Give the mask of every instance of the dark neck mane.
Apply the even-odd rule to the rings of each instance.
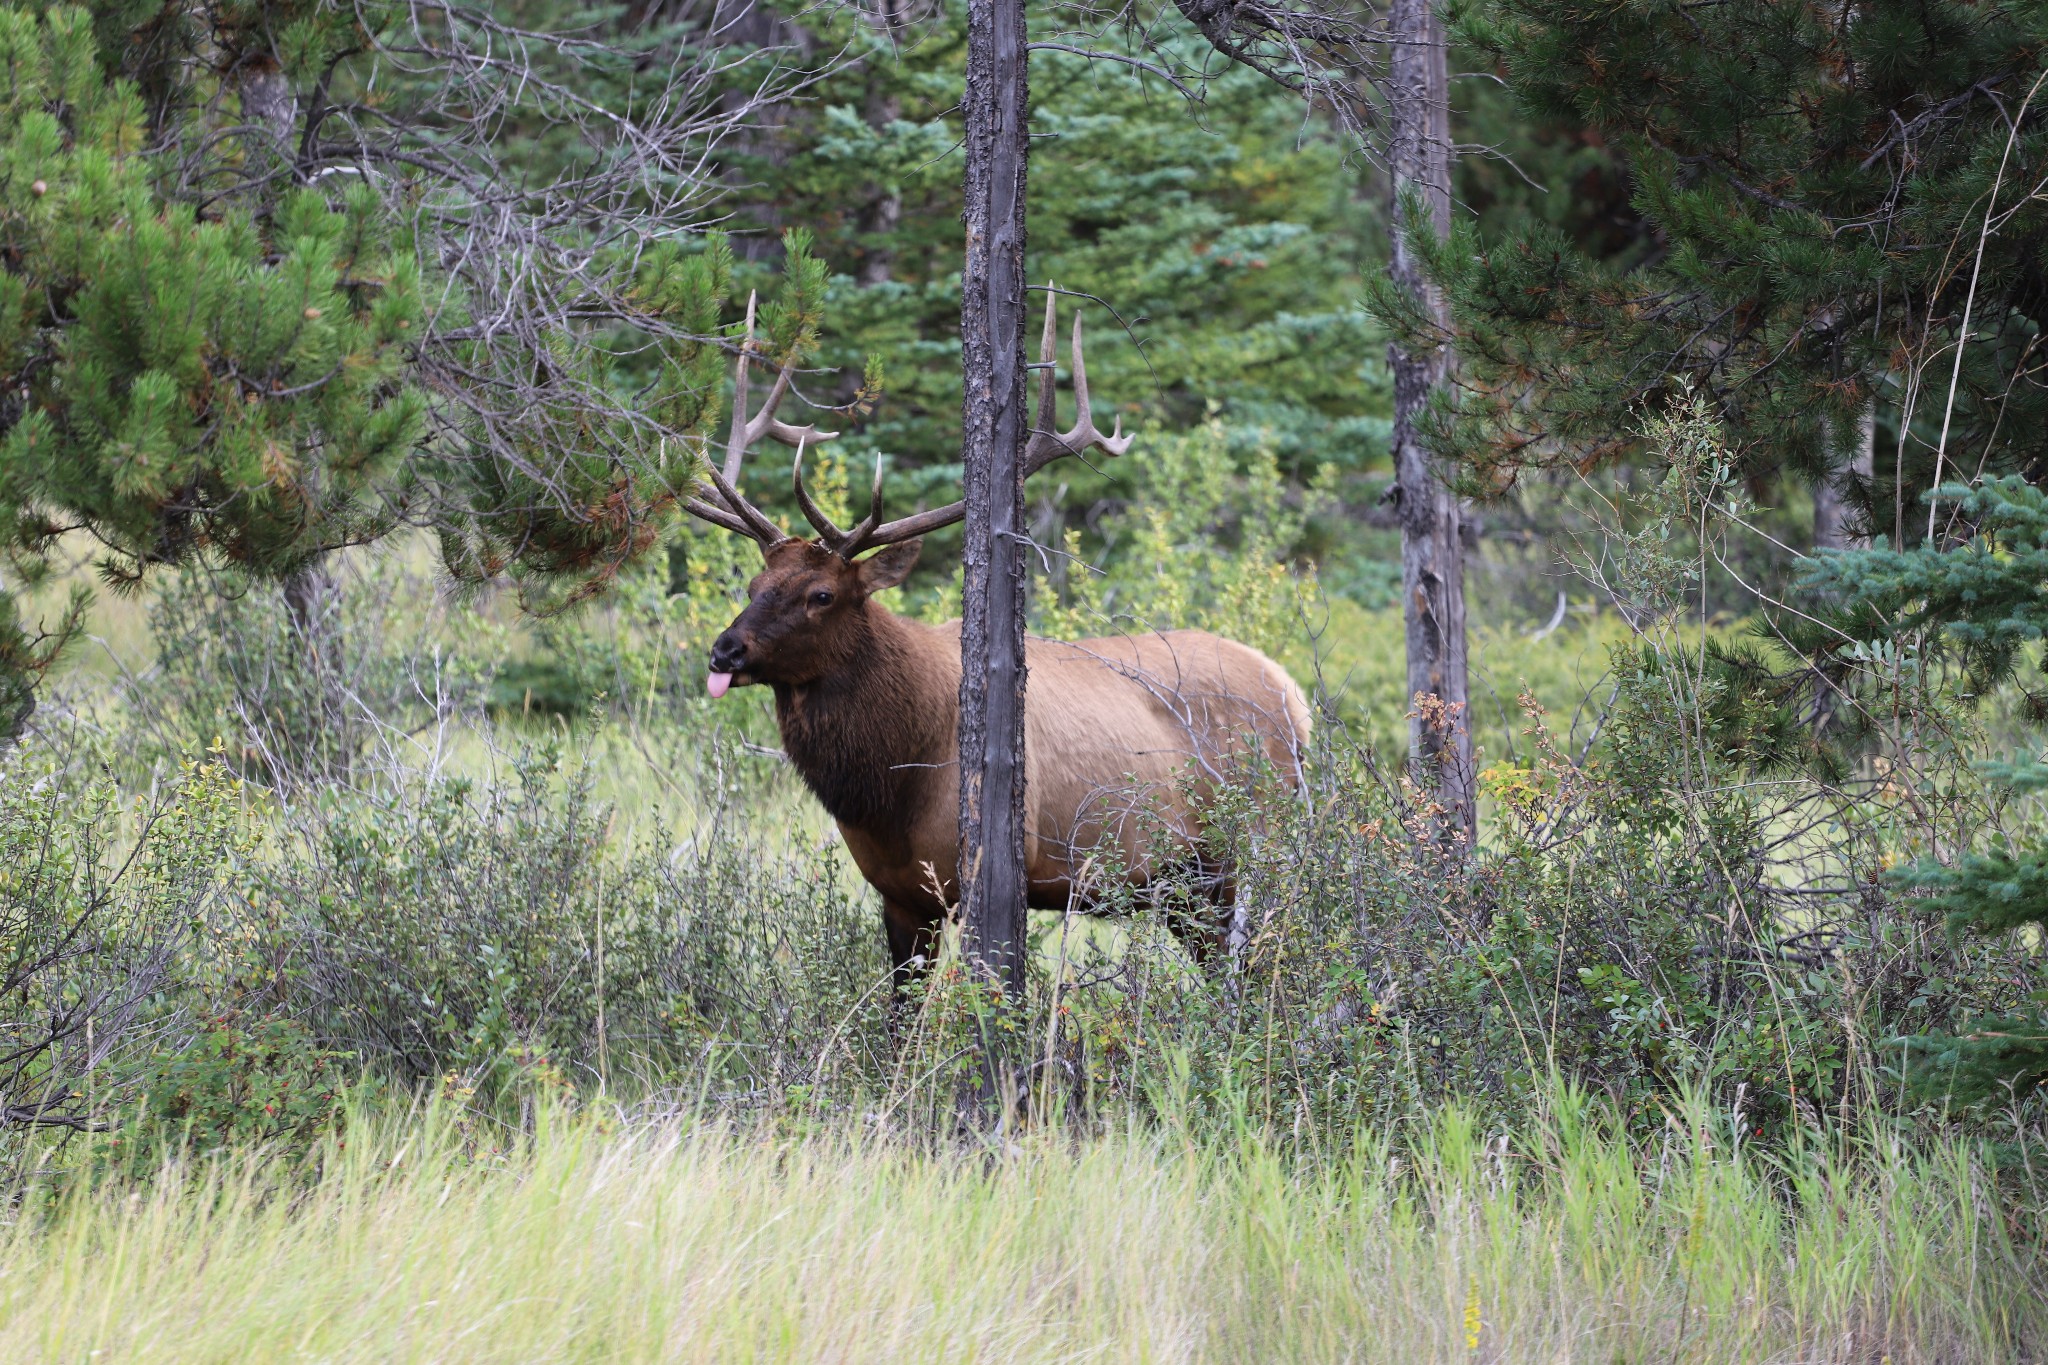
[[[802,778],[837,822],[855,828],[880,831],[901,829],[916,811],[915,794],[947,757],[958,710],[958,666],[937,677],[928,653],[917,650],[911,632],[919,629],[872,602],[863,605],[865,636],[843,665],[812,684],[774,686],[777,714],[786,753]]]

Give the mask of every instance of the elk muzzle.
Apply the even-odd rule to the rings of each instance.
[[[745,642],[734,628],[727,628],[715,641],[711,650],[707,689],[713,700],[722,697],[731,685],[735,676],[744,675],[748,661]],[[742,676],[742,686],[748,680]]]

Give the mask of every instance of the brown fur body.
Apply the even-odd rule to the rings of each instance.
[[[751,589],[753,602],[720,640],[713,664],[732,663],[735,683],[762,682],[773,688],[786,753],[836,822],[862,874],[883,896],[892,952],[900,968],[925,950],[957,889],[958,821],[957,731],[961,666],[959,622],[931,627],[896,616],[870,598],[872,592],[901,581],[917,555],[914,541],[851,564],[804,541],[775,547]],[[1254,649],[1201,631],[1181,630],[1068,642],[1028,641],[1026,858],[1030,905],[1041,908],[1089,907],[1093,899],[1083,869],[1091,855],[1114,844],[1123,881],[1139,885],[1205,857],[1199,798],[1258,749],[1277,773],[1297,782],[1311,719],[1301,690],[1276,663]]]

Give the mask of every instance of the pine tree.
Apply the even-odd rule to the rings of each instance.
[[[1221,68],[1198,109],[1153,76],[1059,51],[1032,53],[1033,130],[1029,278],[1106,300],[1133,331],[1090,317],[1090,379],[1120,402],[1181,429],[1202,421],[1213,404],[1240,454],[1265,445],[1304,478],[1325,463],[1362,471],[1383,462],[1389,424],[1381,339],[1355,305],[1377,210],[1358,194],[1358,175],[1321,121],[1305,123],[1299,101],[1247,69]],[[959,481],[960,96],[964,69],[964,7],[950,3],[889,31],[849,13],[801,12],[822,48],[844,43],[861,59],[819,81],[768,138],[731,161],[737,219],[771,228],[794,221],[816,229],[818,249],[834,270],[821,363],[846,375],[842,396],[870,353],[890,358],[890,393],[863,436],[898,459],[891,486],[947,501]],[[1154,35],[1168,51],[1199,59],[1203,43],[1174,19]],[[1078,465],[1069,475],[1081,500],[1115,487]],[[1033,14],[1033,40],[1060,36],[1054,16]],[[1113,34],[1094,41],[1113,52],[1140,50]],[[876,252],[890,259],[885,279],[870,277]],[[894,119],[870,119],[874,105],[894,106]],[[894,227],[875,206],[895,200]],[[1330,356],[1371,357],[1333,366]]]
[[[1910,1075],[1922,1091],[1963,1102],[2022,1100],[2048,1086],[2048,979],[2031,994],[2032,1012],[1976,1020],[1966,1033],[1910,1036],[1894,1040],[1904,1051]],[[1992,936],[2027,933],[2048,934],[2048,841],[2034,838],[1967,855],[1951,866],[1922,861],[1899,875],[1899,882],[1921,889],[1920,910],[1944,916],[1952,932]],[[2030,757],[2014,763],[1987,765],[1990,775],[2016,793],[2048,791],[2048,766]]]
[[[423,318],[417,261],[395,246],[376,194],[358,184],[330,198],[307,188],[285,195],[267,222],[231,207],[207,215],[157,193],[161,162],[146,153],[146,113],[136,85],[102,74],[89,14],[57,8],[44,15],[0,8],[0,43],[9,80],[0,90],[0,300],[0,491],[17,572],[32,581],[56,536],[84,530],[103,548],[102,573],[116,583],[134,583],[147,568],[204,553],[261,577],[284,575],[324,548],[375,538],[401,513],[405,459],[425,432],[425,397],[405,376],[408,334]]]
[[[1782,476],[1843,485],[1861,525],[1909,542],[1929,531],[1919,493],[1956,473],[2036,468],[2048,451],[2048,391],[2031,382],[2048,300],[2039,278],[2048,207],[2031,193],[2048,150],[2038,86],[2045,19],[2025,6],[1885,1],[1850,7],[1753,0],[1702,9],[1669,1],[1596,12],[1558,0],[1470,0],[1456,16],[1463,39],[1490,56],[1535,122],[1585,128],[1623,151],[1637,206],[1664,245],[1647,259],[1599,262],[1542,224],[1483,238],[1467,224],[1431,263],[1451,295],[1461,383],[1435,413],[1434,439],[1466,462],[1475,491],[1500,491],[1527,467],[1590,466],[1637,454],[1641,417],[1686,390],[1707,397],[1747,475],[1763,484]],[[1862,433],[1874,415],[1874,460]]]
[[[510,27],[486,12],[422,21],[406,7],[214,3],[164,7],[114,0],[87,8],[0,7],[0,502],[16,586],[44,578],[59,537],[90,536],[107,581],[134,586],[151,567],[198,559],[302,587],[325,554],[412,524],[435,528],[458,578],[519,577],[549,607],[599,591],[654,546],[697,480],[698,457],[717,413],[732,260],[717,238],[677,230],[695,187],[658,163],[708,132],[671,111],[685,77],[647,83],[626,54]],[[0,636],[0,719],[19,725],[73,613],[30,632],[9,602]],[[538,190],[519,179],[537,165],[554,177]],[[823,291],[823,271],[805,265],[811,294]]]
[[[1821,556],[1811,565],[1805,586],[1835,603],[1834,623],[1859,629],[1853,637],[1905,641],[1923,630],[1932,641],[1923,648],[1954,653],[1971,692],[1981,692],[2011,676],[2024,651],[2048,645],[2048,608],[2040,589],[2048,577],[2048,494],[2014,474],[1975,486],[1943,485],[1933,504],[1969,530],[1968,538],[1954,545],[1924,544],[1903,552],[1883,547]],[[1986,850],[1963,854],[1948,865],[1926,858],[1894,873],[1895,883],[1918,892],[1917,909],[1945,917],[1952,932],[1988,935],[2048,932],[2048,839],[2037,835],[2012,841],[1998,835]],[[2008,1098],[2048,1084],[2048,979],[2043,979],[2031,1013],[1982,1020],[1966,1033],[1900,1039],[1922,1087],[1965,1101]],[[1989,777],[2017,795],[2048,790],[2048,765],[2032,755],[1984,766]]]
[[[1769,630],[1797,659],[1713,643],[1723,744],[1750,765],[1807,764],[1840,781],[1872,736],[1856,652],[1912,656],[1923,679],[1940,659],[1966,700],[2010,675],[2021,648],[2041,638],[2042,479],[2048,476],[2048,390],[2037,382],[2047,310],[2048,203],[2034,192],[2048,166],[2048,111],[2042,101],[2048,17],[2024,5],[1897,2],[1828,7],[1757,0],[1704,8],[1669,1],[1593,11],[1558,0],[1469,0],[1456,16],[1464,39],[1490,55],[1529,115],[1549,125],[1582,125],[1623,151],[1638,208],[1663,246],[1648,256],[1599,262],[1544,224],[1484,236],[1465,223],[1429,262],[1450,297],[1460,381],[1432,415],[1432,440],[1463,462],[1472,492],[1501,492],[1527,469],[1592,467],[1639,457],[1643,418],[1682,396],[1707,405],[1751,486],[1815,485],[1819,543],[1875,535],[1871,549],[1822,554],[1790,607],[1769,610]],[[2042,851],[2015,845],[1902,872],[1958,928],[1996,934],[2041,921]],[[1919,1040],[1920,1075],[1971,1097],[2040,1078],[2047,1055],[2040,1017],[1992,1022],[1966,1037]],[[2042,785],[2035,765],[2003,770],[2016,791]]]

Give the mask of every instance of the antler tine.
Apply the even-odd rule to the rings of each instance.
[[[1036,431],[1053,431],[1057,420],[1055,343],[1057,294],[1055,283],[1048,281],[1046,305],[1040,352],[1039,392],[1036,419],[1033,425]]]
[[[731,426],[727,444],[724,477],[727,483],[735,485],[740,475],[744,455],[751,442],[749,429],[752,424],[747,414],[749,387],[749,365],[754,343],[757,291],[750,291],[746,317],[746,328],[736,367]]]
[[[726,530],[753,538],[756,534],[750,526],[725,508],[696,497],[684,499],[683,508],[696,517]]]
[[[781,421],[776,415],[776,410],[789,389],[799,358],[793,354],[778,372],[769,392],[764,399],[761,410],[748,421],[745,428],[745,445],[749,447],[765,435],[788,445],[797,446],[806,442],[822,441],[836,438],[837,432],[820,431],[815,425],[797,426]]]
[[[880,525],[883,506],[883,464],[881,452],[876,451],[870,508],[867,515],[849,532],[838,553],[849,559],[863,549]]]
[[[844,537],[828,522],[819,523],[819,514],[800,486],[801,451],[807,442],[833,439],[838,433],[821,431],[815,426],[796,426],[779,420],[774,414],[790,388],[799,357],[793,352],[779,368],[758,412],[750,413],[750,363],[755,351],[758,294],[750,291],[743,338],[735,370],[733,407],[722,469],[717,461],[706,460],[707,472],[726,508],[720,508],[706,499],[691,499],[685,507],[694,514],[721,527],[749,534],[767,548],[790,537],[740,493],[738,486],[747,451],[765,435],[798,449],[798,496],[814,525],[834,540]]]
[[[800,357],[794,351],[779,369],[757,413],[748,415],[748,362],[754,346],[757,295],[750,291],[745,336],[736,373],[732,431],[728,442],[726,472],[728,481],[737,482],[740,465],[746,451],[765,435],[791,446],[799,446],[805,442],[835,439],[838,433],[820,431],[814,424],[799,427],[780,420],[775,414],[791,385]]]
[[[801,510],[829,549],[843,542],[846,534],[837,527],[809,495],[803,483],[802,468],[804,444],[799,441],[792,467],[792,487]]]
[[[938,508],[926,510],[879,526],[867,538],[865,543],[878,545],[895,543],[915,538],[962,521],[965,516],[966,504],[963,500]]]
[[[1033,431],[1024,451],[1023,473],[1028,476],[1060,456],[1097,448],[1114,457],[1127,453],[1134,437],[1122,434],[1120,417],[1113,425],[1112,433],[1105,436],[1093,423],[1086,377],[1082,318],[1077,312],[1072,333],[1071,356],[1078,419],[1070,430],[1060,434],[1052,428],[1056,418],[1056,376],[1052,363],[1056,323],[1056,295],[1049,293],[1041,353],[1038,412]],[[908,540],[962,521],[967,505],[962,501],[924,511],[876,527],[856,545],[893,543]],[[879,515],[879,500],[873,515]]]
[[[1099,447],[1109,456],[1119,456],[1127,452],[1134,437],[1122,434],[1120,413],[1113,420],[1113,432],[1105,437],[1093,423],[1084,359],[1082,317],[1077,310],[1071,342],[1074,387],[1076,395],[1077,424],[1069,436],[1069,441],[1080,440]]]
[[[877,452],[869,513],[850,530],[841,531],[807,493],[802,476],[803,447],[800,443],[792,468],[792,488],[803,513],[817,531],[824,546],[835,553],[849,559],[863,548],[880,522],[883,503],[883,471],[881,454]]]
[[[1063,455],[1080,453],[1098,447],[1111,457],[1123,455],[1128,449],[1133,438],[1122,433],[1120,415],[1115,421],[1112,434],[1104,436],[1093,422],[1085,366],[1082,316],[1077,310],[1072,334],[1071,357],[1077,416],[1074,426],[1063,433],[1053,431],[1042,395],[1040,419],[1026,448],[1024,472],[1027,476]]]
[[[739,344],[739,368],[733,377],[733,433],[725,442],[725,482],[739,482],[739,464],[750,447],[763,436],[773,436],[785,446],[799,446],[808,440],[831,440],[839,432],[819,432],[815,426],[792,426],[775,415],[797,374],[797,355],[794,351],[776,372],[759,412],[748,416],[748,356],[754,355],[754,293],[748,293],[748,340]]]
[[[715,462],[707,461],[706,468],[717,490],[731,509],[745,525],[745,530],[766,548],[789,538],[786,534],[740,494],[737,489]]]
[[[1072,381],[1074,390],[1077,419],[1075,426],[1071,429],[1074,433],[1093,432],[1092,415],[1083,350],[1083,312],[1077,308],[1074,320],[1071,342]]]
[[[692,498],[684,506],[694,514],[721,527],[750,535],[766,549],[788,537],[738,491],[737,481],[747,444],[748,369],[753,340],[756,299],[750,292],[746,332],[736,369],[732,419],[723,468],[713,457],[705,460],[706,473],[731,513],[725,514],[711,503]]]

